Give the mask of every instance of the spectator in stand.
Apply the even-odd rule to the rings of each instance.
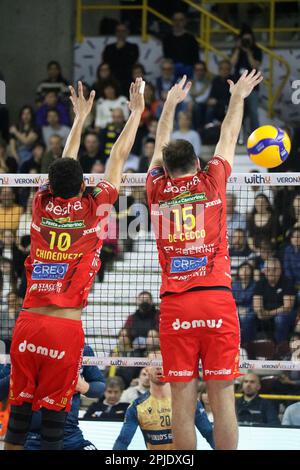
[[[291,395],[295,394],[299,395],[300,391],[300,370],[291,370],[289,371],[283,371],[279,378],[281,385],[280,389],[278,391],[279,394],[286,394]],[[289,347],[290,353],[283,357],[281,357],[278,359],[296,362],[300,361],[300,332],[294,331],[291,335],[289,341]]]
[[[1,285],[0,295],[1,295],[1,303],[5,305],[7,304],[7,300],[6,298],[8,294],[11,290],[16,291],[17,289],[17,281],[14,269],[13,262],[9,259],[2,257],[0,259],[0,270],[2,274]]]
[[[136,312],[128,317],[125,323],[124,327],[128,332],[129,337],[132,342],[135,338],[142,337],[146,339],[149,331],[154,329],[158,331],[158,326],[159,312],[155,306],[153,302],[152,294],[147,291],[143,291],[138,295],[137,300],[137,308]]]
[[[247,257],[252,253],[248,245],[247,240],[246,234],[245,230],[241,229],[242,228],[238,228],[233,230],[232,238],[232,242],[230,247],[229,250],[230,257]]]
[[[202,129],[205,124],[205,120],[207,105],[207,101],[210,95],[212,83],[212,76],[207,70],[205,62],[199,60],[194,66],[193,71],[192,86],[190,90],[189,97],[189,110],[192,114],[193,128],[198,131]]]
[[[171,137],[172,140],[185,140],[191,143],[193,146],[196,156],[200,157],[201,147],[201,142],[200,135],[196,131],[191,128],[192,123],[188,114],[182,111],[178,113],[178,130],[172,132]]]
[[[147,173],[151,160],[153,156],[155,143],[155,139],[151,138],[149,138],[144,142],[143,146],[142,155],[139,164],[138,172],[141,173]]]
[[[291,233],[290,242],[286,245],[284,249],[283,260],[283,269],[285,277],[291,280],[297,292],[298,302],[300,299],[300,227],[298,228],[294,228]]]
[[[0,306],[0,336],[1,340],[10,340],[12,336],[12,332],[20,310],[22,306],[22,299],[19,298],[16,292],[12,290],[8,292],[4,301]]]
[[[104,397],[100,399],[96,402],[91,404],[88,408],[83,418],[84,419],[96,419],[100,421],[123,421],[127,409],[129,405],[128,403],[120,402],[121,397],[124,387],[123,380],[119,377],[108,378],[107,380],[104,393]]]
[[[16,202],[16,193],[13,188],[9,187],[2,187],[0,190],[0,230],[4,229],[13,230],[17,230],[19,223],[20,217],[23,211],[22,207]]]
[[[135,63],[132,68],[131,81],[134,82],[135,82],[136,78],[141,77],[145,80],[146,72],[145,68],[144,68],[143,64],[139,63]]]
[[[269,200],[265,194],[258,194],[255,199],[254,207],[249,217],[247,222],[248,238],[248,243],[250,248],[254,251],[256,246],[258,246],[262,240],[267,239],[274,245],[276,244],[278,229],[278,223],[276,215],[271,204]]]
[[[155,89],[151,82],[147,82],[145,86],[144,96],[145,102],[145,108],[143,112],[141,117],[141,121],[142,125],[147,125],[148,121],[152,119],[157,117],[160,104],[160,101],[157,100],[155,96]]]
[[[112,122],[105,127],[105,128],[100,131],[100,138],[101,146],[103,150],[101,153],[103,154],[103,161],[105,164],[108,159],[113,145],[122,131],[125,124],[125,118],[123,110],[121,108],[117,108],[112,110]]]
[[[146,341],[146,349],[148,353],[152,351],[156,351],[160,350],[160,343],[159,332],[156,330],[149,330],[148,333]]]
[[[250,263],[245,262],[239,266],[236,277],[232,284],[232,290],[236,303],[240,322],[241,334],[241,343],[242,345],[256,339],[256,316],[253,309],[253,299],[255,284],[253,277],[253,268]]]
[[[186,73],[188,77],[191,77],[194,64],[199,61],[199,46],[197,41],[193,35],[186,31],[187,18],[183,12],[174,12],[172,19],[173,20],[172,31],[166,35],[163,41],[163,53],[164,57],[170,59],[174,62],[176,79]]]
[[[90,172],[92,173],[90,174],[103,174],[105,170],[105,167],[98,159],[93,165]]]
[[[16,158],[7,154],[7,144],[5,140],[4,139],[0,139],[0,173],[16,173],[18,170],[18,164]]]
[[[49,91],[46,95],[43,103],[38,109],[36,113],[36,125],[40,128],[47,125],[48,121],[48,112],[54,110],[58,113],[59,117],[60,124],[70,127],[70,113],[69,109],[67,105],[58,100],[57,94],[53,91]]]
[[[93,166],[96,162],[100,162],[103,168],[105,161],[100,151],[100,145],[98,136],[94,133],[90,132],[85,135],[83,143],[83,151],[79,159],[82,168],[84,173],[90,173]]]
[[[284,413],[282,420],[282,425],[292,426],[299,427],[300,425],[300,402],[297,402],[287,407]]]
[[[160,76],[156,80],[156,95],[159,100],[165,100],[170,89],[175,83],[176,81],[173,61],[170,59],[163,59],[161,63],[160,70]]]
[[[47,66],[47,78],[41,81],[37,88],[37,97],[39,102],[42,102],[46,94],[50,91],[54,91],[59,97],[63,99],[68,98],[69,94],[68,84],[67,80],[63,77],[60,64],[56,61],[50,61]]]
[[[10,143],[13,156],[21,163],[31,158],[33,145],[36,143],[39,137],[39,131],[36,129],[34,121],[34,113],[32,107],[25,105],[21,110],[19,114],[19,120],[18,124],[10,127],[10,132],[11,136]]]
[[[280,422],[273,404],[269,401],[258,396],[261,388],[260,379],[255,373],[247,373],[242,380],[242,397],[237,399],[236,404],[237,419],[239,424],[250,425],[260,424],[269,425],[280,425]]]
[[[137,398],[149,390],[150,383],[149,379],[149,375],[146,368],[142,368],[140,372],[138,381],[138,385],[132,386],[123,391],[120,401],[123,402],[130,403]]]
[[[121,88],[121,93],[127,95],[131,80],[131,73],[133,65],[138,62],[139,56],[139,50],[138,45],[128,42],[127,40],[129,33],[128,27],[124,23],[119,23],[116,27],[115,33],[116,35],[116,42],[106,46],[103,52],[102,61],[109,64],[114,78],[119,81]]]
[[[234,67],[234,81],[237,81],[245,70],[250,70],[254,69],[259,70],[262,62],[262,52],[256,44],[254,34],[251,28],[246,25],[241,29],[240,35],[238,37],[236,45],[231,58],[231,63]],[[245,101],[245,117],[249,117],[250,121],[250,133],[256,129],[259,125],[258,113],[259,101],[258,94],[259,96],[259,87],[256,87],[253,93],[251,93]]]
[[[92,88],[96,93],[96,99],[103,98],[104,96],[104,88],[107,83],[112,81],[114,77],[113,77],[109,63],[103,62],[98,66],[96,74],[96,81],[93,83]]]
[[[30,236],[31,225],[32,217],[32,206],[33,200],[35,193],[35,188],[30,188],[30,193],[29,193],[24,213],[21,216],[19,222],[19,226],[17,230],[17,241],[20,242],[20,241],[23,236]]]
[[[283,223],[285,230],[285,235],[288,236],[290,235],[292,229],[296,228],[300,228],[300,194],[295,194],[293,199],[292,201],[290,218],[286,217],[287,220]],[[287,206],[285,206],[285,212],[287,212],[286,210]]]
[[[96,104],[96,111],[95,126],[98,130],[103,129],[113,122],[112,111],[117,108],[122,110],[124,115],[124,119],[127,120],[129,114],[126,96],[119,95],[118,86],[115,81],[109,81],[104,87],[103,94],[104,94],[103,98],[99,98]]]
[[[62,140],[62,144],[65,145],[68,136],[70,131],[70,127],[63,125],[61,125],[59,115],[57,111],[54,109],[48,111],[47,115],[47,119],[48,125],[42,128],[43,139],[47,148],[50,149],[50,137],[56,135],[60,136]]]
[[[0,242],[0,249],[1,257],[10,260],[14,259],[13,258],[13,247],[15,240],[15,235],[13,231],[8,229],[1,231]]]
[[[216,122],[220,123],[224,118],[229,102],[230,96],[229,87],[227,81],[229,79],[233,80],[233,77],[231,73],[231,65],[229,60],[223,59],[219,64],[218,71],[218,75],[214,77],[212,81],[210,94],[207,102],[206,121],[207,123]]]
[[[259,325],[266,335],[273,337],[276,343],[281,343],[287,340],[295,321],[296,316],[295,305],[295,290],[291,281],[283,276],[281,264],[279,260],[275,258],[269,258],[265,263],[262,279],[256,283],[253,300],[253,309],[259,320]]]
[[[226,203],[227,211],[227,224],[228,236],[230,245],[232,244],[232,240],[233,232],[235,229],[239,228],[245,231],[246,231],[246,220],[245,215],[236,210],[236,202],[237,204],[236,195],[233,193],[227,193],[226,199],[227,205]]]
[[[254,251],[253,255],[250,255],[248,260],[250,264],[254,267],[254,280],[259,281],[261,277],[261,272],[265,266],[265,262],[270,258],[276,257],[277,253],[268,239],[261,239],[258,244],[254,246]]]
[[[32,150],[32,157],[22,163],[20,167],[20,173],[29,173],[33,170],[37,173],[41,173],[41,163],[44,155],[45,149],[45,145],[41,142],[36,142],[33,147]]]
[[[63,142],[61,136],[54,134],[49,139],[49,150],[45,153],[43,154],[41,164],[41,173],[48,173],[51,163],[54,162],[57,158],[61,158],[63,149]]]
[[[200,401],[204,408],[207,415],[208,420],[212,423],[213,423],[213,416],[212,409],[210,404],[205,382],[200,383],[201,387],[198,396],[199,401]]]

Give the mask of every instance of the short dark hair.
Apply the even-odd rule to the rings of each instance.
[[[116,376],[115,376],[107,379],[105,387],[105,391],[106,390],[109,388],[118,388],[122,391],[123,391],[125,387],[124,384],[122,377]]]
[[[163,147],[162,154],[163,152],[163,159],[164,165],[168,173],[173,174],[185,174],[195,170],[196,164],[198,159],[195,153],[193,145],[189,142],[182,139],[177,139],[179,140],[172,141]]]
[[[52,192],[55,197],[59,197],[67,199],[77,196],[80,192],[81,187],[83,180],[83,172],[82,168],[80,164],[77,160],[71,158],[65,157],[67,158],[60,158],[55,161],[50,165],[49,170],[49,182]]]

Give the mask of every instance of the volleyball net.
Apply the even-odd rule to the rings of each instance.
[[[227,187],[227,217],[233,286],[233,292],[236,299],[241,326],[241,351],[240,370],[260,369],[269,373],[282,370],[300,371],[300,344],[295,333],[300,332],[300,320],[298,314],[300,276],[297,272],[297,242],[300,250],[300,233],[297,229],[300,224],[300,174],[276,173],[231,174]],[[125,367],[141,367],[159,364],[160,360],[148,354],[159,349],[159,337],[158,332],[159,310],[160,269],[154,233],[152,229],[146,198],[145,186],[146,174],[127,174],[123,176],[119,199],[112,210],[101,254],[102,265],[90,293],[88,306],[84,309],[82,317],[86,342],[94,351],[96,357],[84,357],[84,365],[91,365]],[[1,292],[0,315],[0,363],[9,363],[9,348],[13,327],[21,307],[26,288],[24,261],[30,250],[31,202],[36,189],[47,180],[47,175],[27,174],[8,174],[0,176],[0,282]],[[277,294],[272,296],[272,289],[263,289],[262,279],[266,276],[266,264],[275,258],[279,260],[279,265],[269,265],[268,270],[279,272]],[[85,175],[86,184],[89,189],[101,180],[101,175]],[[263,313],[259,314],[257,303],[260,299]],[[42,281],[41,289],[49,289],[47,282]],[[197,304],[194,314],[197,318]],[[59,290],[59,279],[56,284]]]

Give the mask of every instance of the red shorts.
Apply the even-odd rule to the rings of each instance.
[[[70,412],[71,400],[75,390],[82,361],[82,356],[84,345],[84,334],[81,321],[55,317],[22,311],[19,316],[14,329],[10,353],[11,359],[11,368],[9,402],[14,405],[20,405],[24,402],[32,402],[32,408],[35,412],[42,407],[59,411],[63,409]]]
[[[202,290],[170,295],[162,298],[160,310],[160,339],[163,362],[164,380],[168,382],[179,381],[185,382],[199,377],[199,359],[201,359],[204,380],[216,379],[221,380],[231,380],[241,375],[239,371],[239,356],[240,336],[239,323],[235,301],[230,291]]]

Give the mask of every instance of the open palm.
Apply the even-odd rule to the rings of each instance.
[[[176,104],[178,104],[183,101],[186,97],[191,87],[192,84],[189,80],[187,83],[187,77],[185,74],[182,79],[169,90],[167,97],[167,101],[171,101]]]
[[[237,94],[244,98],[248,97],[254,88],[263,80],[263,76],[262,76],[260,71],[253,69],[250,73],[246,70],[235,84],[231,79],[227,81],[230,87],[230,91],[231,95]]]
[[[69,86],[70,94],[71,92],[70,99],[73,105],[73,109],[76,116],[81,118],[84,119],[88,116],[91,111],[93,104],[93,103],[95,96],[95,92],[96,91],[92,90],[88,99],[85,99],[84,95],[83,94],[83,86],[81,81],[79,81],[78,84],[78,97],[75,89],[71,86]]]

